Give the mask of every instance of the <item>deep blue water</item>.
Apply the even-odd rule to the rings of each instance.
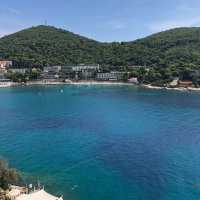
[[[163,91],[149,90],[125,86],[56,86],[44,87],[7,88],[0,90],[0,155],[8,159],[12,166],[17,168],[28,176],[32,176],[41,181],[45,185],[47,190],[55,194],[64,194],[65,200],[177,200],[193,200],[200,199],[200,93],[185,93],[170,91]]]

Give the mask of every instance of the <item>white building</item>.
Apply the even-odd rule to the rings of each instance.
[[[97,80],[105,80],[103,81],[107,80],[110,80],[110,78],[114,78],[113,77],[111,73],[97,73],[97,78],[96,76]]]
[[[72,71],[79,72],[88,71],[92,70],[90,71],[99,71],[100,67],[99,65],[79,65],[75,66],[72,66]]]
[[[128,66],[129,69],[134,69],[145,68],[149,68],[147,66],[137,65],[131,65],[133,66]]]
[[[35,191],[29,194],[22,194],[15,198],[15,200],[63,200],[63,198],[61,197],[57,197],[52,195],[48,193],[43,189],[40,190],[36,191]]]
[[[172,80],[169,84],[170,87],[174,87],[178,86],[179,82],[179,78],[177,77],[176,76],[173,80],[173,82]]]
[[[55,79],[59,79],[59,72],[60,72],[62,67],[60,66],[53,66],[49,67],[44,67],[43,69],[43,73],[42,71],[41,77],[44,79],[46,79],[50,81],[54,81]]]
[[[133,77],[129,79],[128,80],[129,83],[138,84],[139,82],[137,77]]]
[[[5,77],[5,74],[0,72],[0,82],[2,85],[2,82],[10,82],[11,80]]]
[[[12,61],[0,60],[0,69],[6,69],[4,68],[8,67],[12,66]]]
[[[104,73],[97,73],[97,80],[104,81],[122,81],[124,77],[125,72],[121,72],[113,71],[114,72]]]
[[[43,71],[47,73],[50,72],[59,73],[60,72],[62,67],[60,66],[52,66],[50,67],[44,67]]]
[[[17,73],[24,74],[28,71],[30,71],[30,69],[26,68],[10,68],[10,71],[13,73]]]

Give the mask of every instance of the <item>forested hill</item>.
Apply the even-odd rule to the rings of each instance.
[[[135,55],[135,58],[139,57],[138,58],[141,62],[145,62],[149,65],[153,65],[166,66],[177,64],[189,64],[200,65],[200,28],[178,28],[174,29],[155,34],[151,36],[132,42],[126,43],[129,49],[132,49],[132,51],[128,51],[133,55],[131,56]]]
[[[32,62],[36,64],[45,65],[47,64],[52,65],[58,64],[77,63],[82,63],[89,61],[92,63],[96,62],[100,50],[101,44],[93,40],[88,39],[64,30],[48,26],[37,26],[7,36],[0,39],[0,58],[7,58],[15,60],[23,60]]]
[[[158,66],[162,67],[174,65],[191,65],[200,66],[200,28],[178,28],[152,35],[143,39],[137,40],[132,42],[110,43],[103,43],[83,37],[67,31],[48,26],[36,26],[4,37],[0,39],[0,59],[8,59],[20,61],[20,60],[39,65],[62,65],[84,63],[95,63],[113,65],[117,66],[122,65],[137,65]]]

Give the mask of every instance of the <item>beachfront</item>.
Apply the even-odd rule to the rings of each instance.
[[[0,83],[0,88],[5,88],[21,86],[25,86],[44,85],[48,86],[59,85],[81,85],[95,85],[114,86],[127,86],[140,87],[148,89],[161,90],[171,90],[185,92],[191,92],[189,91],[199,92],[200,90],[200,88],[188,87],[187,88],[181,87],[165,87],[153,86],[149,84],[136,84],[125,82],[120,82],[102,81],[72,81],[68,80],[67,82],[51,81],[31,81],[24,83],[5,82]]]

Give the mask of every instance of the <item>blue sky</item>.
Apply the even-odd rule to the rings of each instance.
[[[101,41],[129,41],[146,36],[159,31],[166,30],[171,28],[180,27],[200,26],[200,0],[0,0],[0,37],[28,27],[44,24],[46,19],[49,26],[51,25],[69,30],[76,33]]]

